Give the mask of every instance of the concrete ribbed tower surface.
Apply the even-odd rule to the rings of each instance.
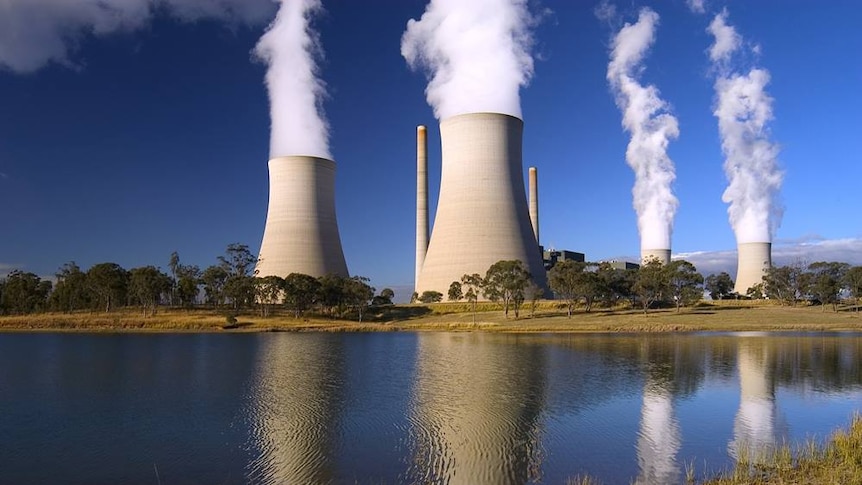
[[[539,249],[530,221],[524,184],[522,160],[522,144],[523,122],[516,117],[495,113],[469,113],[448,118],[441,121],[442,174],[436,215],[426,255],[414,290],[419,293],[430,290],[446,294],[452,281],[459,281],[464,274],[478,273],[483,276],[491,265],[501,260],[521,260],[537,284],[544,287],[547,281]]]
[[[336,165],[332,160],[308,156],[287,156],[274,158],[269,161],[270,193],[266,223],[257,268],[259,277],[274,275],[285,277],[291,273],[301,273],[316,277],[331,274],[347,277],[348,272],[341,244],[336,217],[334,188]]]
[[[647,262],[652,259],[656,259],[660,261],[662,265],[666,265],[670,263],[671,257],[671,249],[641,249],[641,264],[645,264]]]
[[[757,284],[762,283],[763,277],[771,266],[771,243],[765,242],[755,242],[751,243],[738,243],[738,267],[734,290],[738,294],[745,295],[748,289]]]

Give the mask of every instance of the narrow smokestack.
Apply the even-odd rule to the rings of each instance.
[[[671,257],[671,249],[641,249],[641,264],[645,264],[652,259],[656,259],[660,261],[662,265],[666,265],[670,263]]]
[[[336,166],[335,162],[322,158],[306,156],[287,156],[274,158],[269,161],[270,190],[267,216],[257,269],[260,277],[272,275],[285,277],[292,273],[301,273],[316,277],[332,274],[348,277],[348,271],[343,253],[336,219],[334,186]]]
[[[424,125],[417,126],[417,182],[416,205],[416,248],[414,288],[418,287],[419,278],[428,248],[429,237],[428,234],[428,193],[427,170],[427,131]]]
[[[738,268],[734,291],[739,294],[745,295],[748,289],[757,284],[762,283],[763,277],[771,266],[771,243],[765,242],[757,242],[753,243],[738,243]]]
[[[539,225],[538,202],[537,173],[537,167],[529,167],[529,215],[534,234],[537,244],[540,244],[539,235]]]

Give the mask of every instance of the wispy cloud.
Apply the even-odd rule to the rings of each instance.
[[[686,0],[686,3],[690,11],[697,14],[701,14],[705,13],[705,0]]]
[[[844,262],[854,265],[862,265],[862,239],[852,238],[825,240],[812,240],[813,236],[805,236],[793,241],[777,241],[773,244],[772,253],[773,264],[780,266],[800,261],[804,264],[820,261],[833,261]],[[674,259],[684,259],[694,264],[701,273],[705,275],[717,273],[724,271],[735,277],[737,265],[737,250],[718,250],[716,251],[702,251],[674,254]]]

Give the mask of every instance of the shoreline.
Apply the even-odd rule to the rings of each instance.
[[[674,309],[651,310],[646,316],[638,309],[594,309],[590,314],[580,310],[568,319],[558,302],[542,302],[532,317],[528,308],[521,311],[520,318],[505,318],[502,311],[491,304],[484,304],[474,316],[463,303],[444,303],[425,305],[395,305],[369,314],[370,320],[362,322],[314,317],[296,318],[288,312],[278,312],[272,316],[264,317],[251,313],[237,315],[237,325],[225,325],[225,314],[221,311],[206,309],[181,310],[165,308],[152,316],[145,316],[138,310],[120,310],[108,313],[102,312],[51,313],[0,317],[0,333],[54,332],[71,333],[249,333],[276,332],[362,332],[425,331],[511,333],[645,333],[762,331],[767,332],[845,332],[862,331],[862,315],[849,308],[836,312],[829,308],[824,311],[821,307],[789,307],[746,301],[702,303],[678,312]]]

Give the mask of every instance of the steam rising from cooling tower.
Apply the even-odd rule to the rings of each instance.
[[[283,277],[293,273],[302,273],[317,277],[327,274],[348,275],[336,220],[334,183],[336,166],[329,154],[327,125],[322,114],[321,99],[325,93],[323,82],[318,78],[315,56],[322,54],[317,35],[309,25],[314,14],[322,8],[319,0],[282,0],[276,18],[255,48],[255,54],[269,64],[266,80],[271,104],[272,125],[269,166],[270,193],[267,217],[257,268],[259,276],[277,275]]]
[[[715,83],[716,99],[714,114],[717,118],[725,157],[724,168],[729,184],[722,197],[723,201],[730,204],[728,211],[730,222],[735,233],[739,250],[739,266],[735,290],[743,294],[751,286],[760,282],[761,276],[771,263],[770,252],[771,242],[780,223],[783,210],[778,197],[783,178],[777,162],[778,147],[770,141],[767,124],[772,118],[772,99],[764,90],[770,78],[768,70],[752,69],[745,75],[731,69],[735,53],[742,48],[742,38],[727,22],[728,12],[724,10],[714,18],[707,30],[716,38],[708,53],[718,75]]]
[[[632,190],[634,207],[637,213],[641,244],[642,259],[656,257],[665,263],[669,262],[673,221],[678,202],[671,189],[675,176],[674,164],[667,154],[668,143],[679,135],[678,123],[675,117],[668,113],[668,104],[660,98],[658,89],[654,85],[643,86],[636,77],[642,69],[642,60],[655,39],[655,29],[659,20],[659,15],[647,7],[640,11],[638,22],[634,24],[626,23],[613,39],[611,58],[606,75],[614,94],[616,102],[623,114],[622,126],[632,135],[626,153],[626,160],[635,173],[635,184]]]
[[[312,16],[323,8],[319,0],[282,0],[276,18],[256,46],[254,53],[269,66],[266,76],[266,82],[269,92],[271,119],[270,158],[288,155],[304,155],[330,159],[328,140],[328,126],[323,115],[321,101],[325,94],[325,84],[318,78],[315,57],[322,54],[317,33],[309,26]]]
[[[427,100],[434,110],[436,117],[441,120],[460,114],[475,112],[493,112],[507,114],[521,118],[519,88],[528,84],[533,72],[533,60],[530,54],[532,43],[532,26],[536,23],[527,7],[527,0],[431,0],[420,20],[410,19],[402,39],[401,52],[412,68],[426,67],[430,80],[426,90]]]
[[[501,260],[520,260],[538,285],[545,286],[545,273],[537,241],[532,229],[527,205],[522,164],[522,123],[518,89],[529,81],[533,65],[529,52],[532,41],[530,27],[535,23],[527,8],[527,0],[432,0],[420,20],[410,20],[402,40],[402,54],[413,68],[424,67],[430,75],[426,96],[440,121],[442,152],[442,176],[436,216],[426,253],[422,254],[421,227],[422,212],[417,210],[417,258],[416,293],[430,290],[446,293],[450,284],[466,274],[484,274],[491,265]],[[417,194],[425,190],[420,179]]]

